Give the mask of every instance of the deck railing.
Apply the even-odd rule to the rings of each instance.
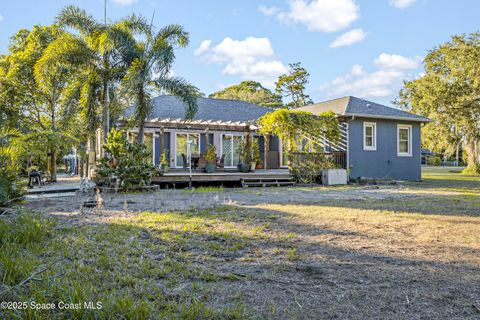
[[[341,168],[346,169],[346,152],[340,152],[316,153],[308,152],[297,152],[289,154],[289,166],[290,170],[297,181],[303,183],[313,183],[319,181],[322,170],[326,169]]]
[[[290,167],[300,167],[309,166],[321,169],[335,168],[339,168],[346,169],[346,152],[327,152],[323,153],[303,152],[296,152],[289,155]]]

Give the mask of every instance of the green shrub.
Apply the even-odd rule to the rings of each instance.
[[[289,155],[289,168],[293,175],[296,180],[301,183],[316,183],[320,181],[320,175],[322,170],[327,169],[331,169],[338,168],[333,159],[329,157],[322,153],[304,152],[296,152]]]
[[[474,165],[467,166],[462,172],[462,174],[467,175],[480,175],[480,165],[479,163],[475,163]]]
[[[152,154],[144,144],[132,143],[128,141],[125,131],[114,129],[108,134],[104,147],[109,156],[101,159],[97,168],[97,183],[101,183],[113,176],[117,177],[120,181],[119,186],[125,190],[133,187],[149,185],[153,175],[160,174],[159,169],[150,163]]]
[[[21,143],[20,134],[18,131],[3,128],[0,131],[0,206],[10,204],[12,199],[13,200],[20,198],[25,192],[25,184],[19,176],[20,172],[19,158],[24,148]]]
[[[429,156],[427,160],[427,164],[431,166],[440,166],[442,162],[442,159],[438,156]]]
[[[208,164],[216,164],[216,148],[214,145],[210,144],[207,147],[206,155],[205,156],[205,160],[206,160]]]

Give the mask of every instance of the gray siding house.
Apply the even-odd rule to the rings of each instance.
[[[160,156],[164,150],[168,151],[170,168],[177,169],[184,169],[183,156],[187,154],[187,141],[193,141],[191,153],[199,155],[206,152],[208,143],[214,145],[217,151],[217,156],[225,155],[225,169],[236,169],[240,158],[240,145],[247,134],[251,134],[254,138],[258,139],[261,159],[265,156],[264,137],[256,134],[257,127],[256,122],[261,116],[273,110],[271,109],[242,101],[221,99],[197,98],[198,109],[192,120],[185,121],[185,106],[178,98],[168,95],[163,95],[153,99],[153,109],[145,122],[145,143],[150,144],[153,151],[153,162],[158,165],[160,161]],[[269,157],[268,168],[278,168],[278,151]],[[267,150],[278,150],[278,138],[274,138],[269,141],[270,148]],[[125,118],[133,116],[133,107],[126,110]],[[135,127],[129,134],[134,135],[139,131]]]
[[[422,123],[430,122],[430,119],[397,109],[351,96],[341,98],[310,105],[300,109],[317,114],[330,110],[336,113],[342,123],[343,137],[341,147],[347,154],[347,166],[351,178],[357,178],[362,177],[384,179],[389,177],[401,180],[421,180],[421,127]]]
[[[161,152],[167,151],[171,168],[181,170],[185,168],[183,157],[187,152],[187,141],[193,141],[191,153],[196,155],[205,153],[208,144],[215,145],[218,157],[225,155],[224,170],[235,170],[240,159],[239,146],[248,134],[258,140],[259,152],[264,164],[267,169],[287,168],[288,164],[287,146],[277,137],[270,136],[265,147],[266,138],[257,134],[257,119],[272,109],[241,101],[204,98],[198,98],[198,110],[193,119],[186,121],[184,106],[180,100],[173,96],[164,95],[153,99],[154,107],[145,124],[145,143],[150,145],[153,154],[152,162],[159,165]],[[300,108],[318,115],[330,110],[337,114],[341,126],[342,138],[340,143],[333,145],[327,141],[315,141],[317,151],[342,153],[346,159],[343,165],[348,169],[351,178],[375,178],[384,179],[389,177],[404,180],[421,180],[421,156],[420,133],[422,123],[431,121],[423,117],[362,99],[349,96]],[[133,116],[133,109],[127,109],[125,117]],[[139,130],[134,127],[129,133],[134,136]],[[305,142],[302,151],[305,147],[313,144]]]

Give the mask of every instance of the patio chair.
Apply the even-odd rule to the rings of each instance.
[[[183,169],[186,169],[184,170],[188,169],[188,164],[187,159],[185,155],[185,154],[182,153],[181,155],[183,160]]]
[[[216,166],[220,168],[224,168],[224,166],[225,154],[223,154],[217,161],[216,165],[218,165]]]
[[[206,167],[207,162],[205,158],[205,154],[200,154],[199,160],[198,163],[198,168],[202,169]]]

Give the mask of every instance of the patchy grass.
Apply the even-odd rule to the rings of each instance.
[[[224,191],[224,187],[222,186],[198,186],[200,187],[196,187],[191,190],[187,189],[183,189],[183,191],[188,193],[192,193],[199,192],[197,193],[212,192],[222,192]]]
[[[0,301],[73,302],[102,301],[101,310],[0,310],[0,318],[18,318],[175,319],[314,318],[381,319],[390,318],[413,319],[428,318],[479,319],[480,312],[480,180],[447,170],[425,171],[423,182],[399,187],[395,192],[404,192],[408,196],[376,199],[371,197],[373,189],[365,189],[370,197],[355,199],[332,199],[299,203],[278,203],[270,201],[251,205],[226,205],[187,211],[157,212],[122,212],[106,215],[96,212],[86,212],[80,217],[42,215],[28,212],[0,220]],[[305,192],[318,193],[329,188],[305,188]],[[278,189],[288,197],[294,188]],[[43,271],[26,282],[32,273]]]

